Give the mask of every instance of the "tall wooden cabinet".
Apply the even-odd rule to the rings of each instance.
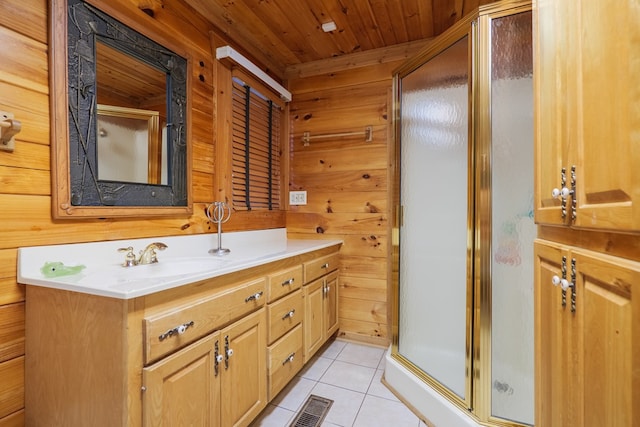
[[[537,140],[536,161],[536,221],[545,224],[563,224],[581,228],[640,231],[640,85],[640,11],[636,0],[538,0],[535,4],[535,65]]]
[[[640,11],[636,0],[536,0],[534,4],[534,71],[536,102],[536,173],[535,216],[540,238],[535,243],[536,389],[536,426],[635,426],[640,417],[640,173]]]

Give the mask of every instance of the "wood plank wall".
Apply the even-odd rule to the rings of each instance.
[[[217,64],[212,57],[210,42],[211,25],[180,1],[163,2],[144,0],[111,0],[103,2],[115,12],[122,13],[141,27],[181,44],[191,57],[192,107],[192,188],[195,214],[188,218],[94,220],[74,220],[52,221],[51,215],[49,116],[48,29],[47,0],[1,0],[0,5],[0,45],[3,51],[0,66],[0,111],[12,112],[22,125],[13,153],[0,151],[0,427],[24,425],[24,344],[25,328],[24,317],[25,297],[24,286],[16,282],[17,247],[29,246],[214,232],[204,214],[204,207],[221,194],[215,189],[215,137],[214,132],[215,104],[214,79]],[[286,226],[284,213],[266,214],[237,214],[225,226],[226,231],[281,227]],[[138,7],[152,9],[154,18],[143,12]]]
[[[289,88],[294,96],[290,106],[291,133],[290,144],[290,190],[307,190],[308,205],[291,206],[287,214],[287,228],[290,236],[296,238],[342,239],[339,297],[340,336],[385,346],[389,344],[388,317],[390,311],[387,300],[389,268],[391,206],[388,186],[391,181],[392,169],[390,151],[392,144],[392,71],[424,45],[423,41],[362,54],[350,55],[348,61],[340,59],[303,64],[289,70]],[[343,137],[331,137],[311,141],[307,147],[301,142],[304,131],[313,136],[360,131],[362,135]],[[373,126],[373,140],[367,143],[363,135],[367,125]]]

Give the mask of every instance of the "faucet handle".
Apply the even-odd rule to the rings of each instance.
[[[161,242],[156,242],[148,244],[144,250],[140,251],[140,256],[138,260],[138,264],[151,264],[159,262],[156,255],[156,250],[165,250],[168,246]]]
[[[167,248],[168,246],[165,244],[161,242],[155,242],[153,243],[152,243],[148,246],[154,247],[154,249],[161,250],[163,250]]]
[[[129,247],[124,248],[120,248],[119,247],[118,252],[128,252],[125,256],[125,261],[122,265],[125,267],[129,267],[137,265],[137,262],[136,257],[133,251],[133,247],[129,245]]]

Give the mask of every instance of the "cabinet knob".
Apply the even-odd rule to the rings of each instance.
[[[560,278],[559,276],[555,275],[552,278],[552,283],[555,287],[556,286],[560,285],[563,290],[567,290],[568,288],[572,286],[572,283],[570,282],[565,278]]]
[[[293,278],[289,278],[291,279],[286,280],[281,283],[282,286],[292,285],[293,284],[295,279]]]
[[[554,188],[552,191],[552,197],[554,198],[558,198],[565,199],[572,194],[573,194],[573,191],[566,187],[561,188],[563,189]]]
[[[286,365],[284,364],[289,363],[293,362],[295,354],[295,352],[292,352],[282,363],[282,365]]]
[[[282,320],[286,320],[288,318],[293,318],[293,317],[295,313],[295,309],[293,309],[288,312],[282,317]]]
[[[216,356],[216,361],[217,363],[221,363],[224,359],[223,355],[219,354],[217,355]]]
[[[257,300],[260,299],[263,294],[263,291],[261,291],[249,296],[245,299],[245,302],[249,302],[253,300]]]
[[[177,334],[178,335],[184,334],[188,328],[194,326],[194,321],[190,321],[183,324],[177,326],[167,331],[159,336],[159,340],[161,341],[165,340],[165,339]]]
[[[234,355],[232,354],[234,353],[233,349],[230,348],[226,350],[226,352],[227,358],[229,358]]]
[[[326,269],[329,268],[329,263],[326,263],[321,266],[322,269]]]

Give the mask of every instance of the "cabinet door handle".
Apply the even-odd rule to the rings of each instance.
[[[282,363],[282,365],[293,362],[295,354],[295,352],[292,352]]]
[[[289,278],[289,279],[282,282],[281,285],[284,286],[291,285],[293,284],[295,279],[293,278]]]
[[[264,292],[262,291],[261,291],[249,296],[245,299],[245,302],[249,302],[253,300],[257,300],[260,299]]]
[[[194,326],[194,321],[189,321],[189,322],[179,325],[167,331],[159,336],[159,340],[161,341],[165,340],[165,339],[177,334],[180,335],[184,333],[188,328]]]
[[[219,353],[219,342],[220,341],[216,340],[214,348],[214,373],[216,377],[218,376],[219,372],[219,365],[224,359],[224,357],[220,354]]]
[[[324,269],[328,269],[329,267],[329,263],[326,263],[322,265],[321,268]]]
[[[229,358],[233,355],[233,351],[234,350],[229,347],[229,336],[225,336],[225,342],[224,357],[225,369],[226,371],[229,367]]]
[[[295,309],[292,309],[284,315],[283,314],[282,320],[286,320],[288,318],[293,318],[293,317],[295,313]]]

